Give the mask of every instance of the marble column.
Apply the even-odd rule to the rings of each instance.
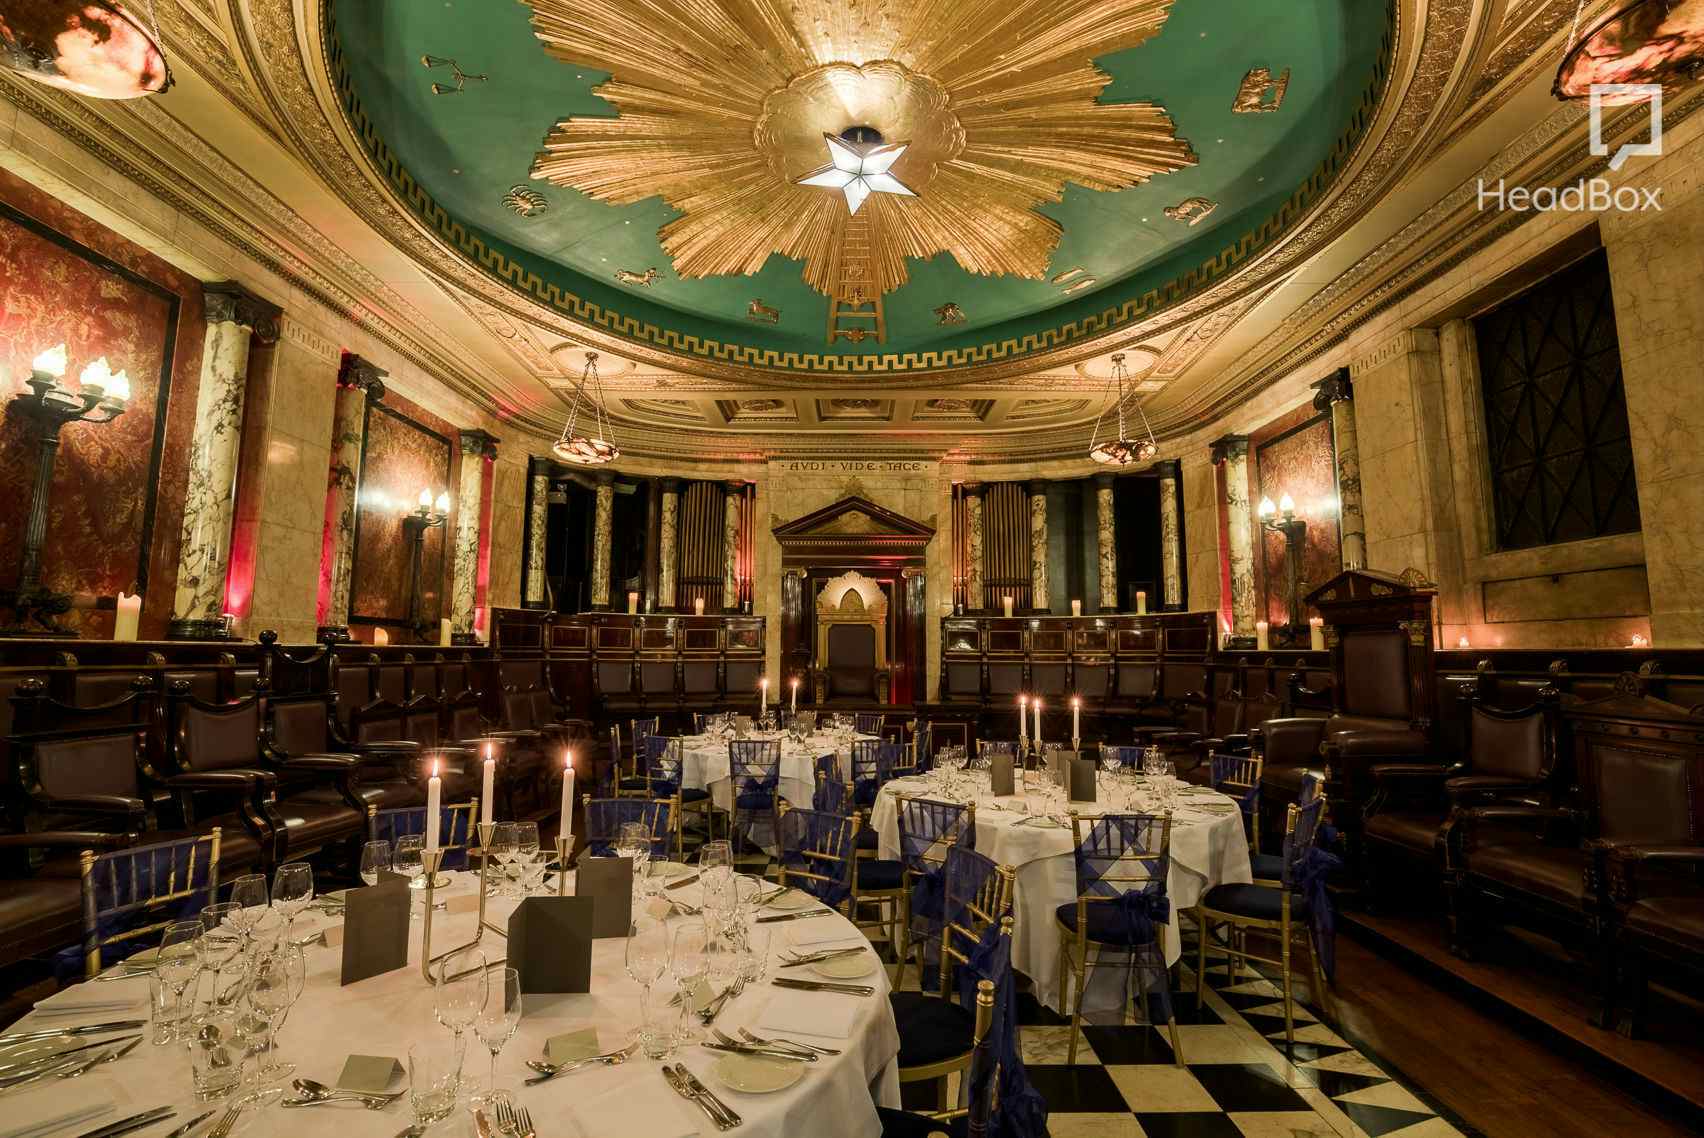
[[[1163,607],[1168,611],[1179,611],[1185,608],[1182,587],[1182,536],[1179,512],[1179,463],[1174,459],[1155,464],[1160,476],[1160,498]]]
[[[730,482],[725,485],[725,516],[723,545],[724,557],[723,608],[728,611],[737,611],[739,607],[738,554],[740,523],[740,508],[745,488],[744,482]]]
[[[1248,437],[1240,435],[1228,435],[1212,442],[1212,462],[1222,468],[1226,542],[1225,557],[1230,587],[1231,633],[1235,644],[1253,644],[1255,635],[1254,541],[1255,521],[1249,499]]]
[[[346,638],[349,619],[358,488],[364,447],[368,403],[380,401],[385,393],[383,380],[388,373],[355,355],[344,355],[339,369],[332,433],[324,527],[321,594],[326,600],[319,619],[319,638]]]
[[[610,585],[611,544],[613,533],[614,473],[601,470],[596,476],[592,577],[590,592],[590,602],[593,609],[607,609],[609,605]]]
[[[1048,527],[1046,494],[1047,482],[1033,479],[1028,485],[1030,504],[1032,609],[1044,612],[1050,608],[1048,593]]]
[[[1101,474],[1094,477],[1097,507],[1097,533],[1099,592],[1099,611],[1111,613],[1118,611],[1118,589],[1114,481],[1113,475]]]
[[[523,605],[529,608],[544,608],[546,604],[546,538],[550,481],[547,463],[534,459],[529,469],[528,516]]]
[[[658,608],[662,611],[674,611],[677,606],[677,539],[680,493],[680,482],[676,479],[663,479],[662,490],[659,547],[659,593]]]
[[[971,612],[980,612],[985,606],[983,564],[985,543],[983,517],[985,485],[973,482],[965,486],[965,519],[967,530],[967,574],[965,584],[965,606]]]
[[[251,339],[277,343],[282,310],[230,281],[204,285],[206,330],[189,463],[174,606],[174,634],[196,635],[199,630],[187,626],[189,622],[218,620],[223,610]]]
[[[453,633],[472,634],[475,626],[485,463],[487,458],[495,458],[498,439],[483,430],[472,429],[460,431],[461,464],[460,475],[454,508],[456,512],[451,617]]]
[[[1367,556],[1359,456],[1352,386],[1348,370],[1344,369],[1314,385],[1317,390],[1313,403],[1317,410],[1330,410],[1335,448],[1342,563],[1345,569],[1365,568]]]

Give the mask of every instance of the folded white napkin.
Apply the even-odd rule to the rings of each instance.
[[[775,989],[770,1002],[756,1022],[760,1034],[802,1034],[837,1039],[850,1039],[860,1005],[858,997],[835,993]]]
[[[868,943],[867,939],[855,929],[848,929],[842,920],[835,919],[831,916],[797,921],[789,931],[789,940],[797,947],[814,951],[830,948],[862,946]]]
[[[93,1086],[80,1086],[76,1094],[68,1094],[63,1083],[53,1081],[51,1085],[6,1096],[3,1122],[0,1126],[0,1138],[39,1138],[62,1129],[89,1129],[91,1124],[115,1111],[116,1103],[109,1084],[98,1083]]]
[[[660,1073],[652,1071],[615,1089],[573,1106],[570,1115],[582,1138],[696,1138],[699,1128],[694,1107],[667,1085]]]

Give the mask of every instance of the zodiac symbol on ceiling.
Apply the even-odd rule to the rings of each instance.
[[[1163,211],[1167,217],[1183,222],[1192,227],[1212,213],[1217,207],[1217,203],[1204,197],[1191,197],[1176,205],[1166,207]]]
[[[759,297],[748,303],[747,318],[755,322],[770,324],[778,324],[781,315],[779,310],[765,305]]]
[[[519,216],[532,217],[549,209],[549,202],[540,192],[523,185],[514,185],[503,197],[503,204]]]
[[[948,302],[932,310],[937,318],[937,323],[942,326],[960,324],[966,322],[966,315],[957,303]]]
[[[421,58],[422,65],[430,70],[442,67],[450,67],[453,86],[435,82],[431,86],[432,93],[439,95],[462,93],[468,81],[487,81],[489,76],[482,74],[469,74],[462,71],[455,59],[424,54]]]
[[[1271,70],[1265,67],[1257,67],[1249,71],[1242,80],[1232,108],[1234,113],[1266,113],[1279,111],[1284,99],[1290,77],[1290,69],[1285,68],[1277,80],[1273,80]]]
[[[659,278],[659,271],[654,267],[650,267],[642,273],[638,273],[625,269],[618,269],[614,274],[615,279],[624,284],[649,287]]]

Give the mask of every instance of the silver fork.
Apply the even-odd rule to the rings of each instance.
[[[208,1132],[206,1138],[227,1138],[236,1120],[242,1109],[241,1105],[232,1105],[221,1117],[212,1130]]]
[[[839,1050],[823,1047],[803,1041],[798,1041],[782,1039],[766,1039],[758,1036],[746,1029],[742,1028],[739,1033],[748,1041],[759,1045],[778,1046],[791,1046],[812,1051],[818,1054],[832,1056],[842,1054]]]

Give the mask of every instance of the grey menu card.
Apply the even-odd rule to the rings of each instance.
[[[991,778],[991,793],[996,796],[1009,796],[1015,794],[1013,764],[1012,756],[1005,754],[997,754],[992,758],[990,770]]]
[[[593,917],[596,904],[590,897],[528,897],[509,916],[507,940],[507,963],[518,971],[522,994],[587,993],[590,985]]]
[[[593,938],[625,937],[629,935],[632,921],[632,860],[624,857],[581,858],[577,866],[575,897],[592,899],[595,903],[591,930]]]
[[[345,897],[342,951],[341,984],[346,985],[407,966],[408,950],[411,898],[407,878],[396,874],[382,873],[378,884],[349,890]]]
[[[1069,800],[1079,802],[1096,802],[1096,767],[1093,759],[1073,759],[1070,764]]]

